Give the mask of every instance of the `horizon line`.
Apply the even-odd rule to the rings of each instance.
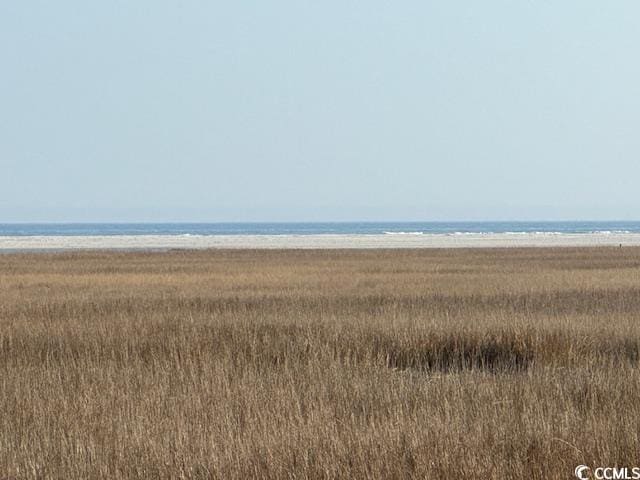
[[[213,221],[189,221],[185,220],[177,221],[166,220],[158,221],[143,220],[125,221],[60,221],[56,220],[36,221],[0,221],[0,225],[99,225],[103,224],[124,225],[165,224],[196,224],[201,225],[248,224],[352,224],[356,223],[369,224],[386,223],[390,224],[429,223],[435,224],[456,223],[572,223],[595,223],[604,222],[639,223],[640,219],[577,219],[541,219],[523,220],[489,219],[479,220],[475,219],[429,220],[293,220],[289,221],[277,220],[273,221],[269,220]]]

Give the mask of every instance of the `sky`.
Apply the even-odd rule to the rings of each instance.
[[[107,2],[27,0],[0,2],[0,222],[260,221],[640,219],[640,63],[637,58],[640,41],[640,2],[579,0],[463,1],[246,0],[234,2],[207,0],[111,0]]]

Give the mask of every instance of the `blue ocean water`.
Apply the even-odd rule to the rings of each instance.
[[[564,221],[542,222],[353,222],[273,223],[28,223],[0,224],[0,236],[91,236],[114,235],[305,235],[328,234],[447,234],[492,233],[547,233],[564,234],[587,233],[640,233],[640,221]]]

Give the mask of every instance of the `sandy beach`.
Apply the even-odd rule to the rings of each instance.
[[[556,234],[550,233],[484,234],[473,234],[431,234],[335,235],[135,235],[71,236],[8,236],[0,237],[0,252],[19,251],[78,250],[112,250],[217,249],[311,249],[426,248],[494,248],[517,247],[553,247],[640,246],[640,233]]]

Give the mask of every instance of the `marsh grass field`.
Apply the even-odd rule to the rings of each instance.
[[[425,478],[430,479],[569,479],[577,465],[640,467],[640,248],[561,249],[403,250],[174,251],[161,253],[90,252],[0,255],[0,477],[70,479],[192,478],[203,479]]]

